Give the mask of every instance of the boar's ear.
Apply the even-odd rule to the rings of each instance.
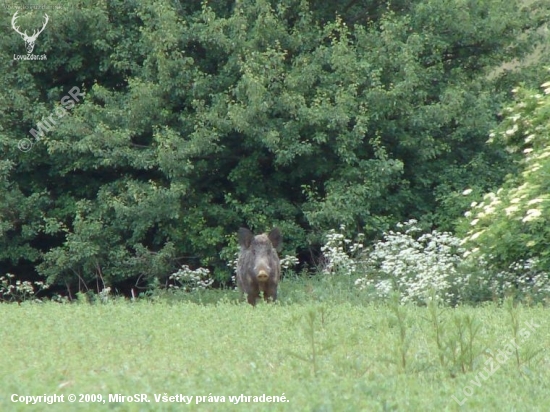
[[[275,249],[280,249],[280,247],[282,243],[282,236],[281,232],[279,228],[274,228],[269,232],[268,237],[270,240],[272,244]]]
[[[244,228],[240,228],[238,231],[238,238],[239,244],[241,247],[248,248],[250,245],[254,236],[252,232],[248,229]]]

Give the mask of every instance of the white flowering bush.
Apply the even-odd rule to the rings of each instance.
[[[542,85],[543,93],[530,90],[514,89],[517,99],[515,106],[504,109],[505,119],[496,131],[491,134],[489,141],[497,141],[503,143],[510,152],[517,153],[520,167],[519,174],[508,176],[502,187],[495,192],[485,194],[482,200],[476,197],[467,190],[463,192],[464,196],[472,196],[471,208],[465,214],[465,218],[461,224],[461,229],[464,234],[464,246],[475,256],[484,257],[494,272],[508,273],[513,265],[528,261],[536,265],[539,273],[550,272],[550,191],[550,95],[550,81]]]
[[[464,241],[448,232],[423,233],[414,219],[396,226],[398,230],[385,232],[382,238],[354,264],[364,275],[356,280],[355,285],[362,290],[369,290],[378,298],[385,299],[397,291],[401,303],[409,302],[423,304],[434,298],[451,305],[459,303],[475,303],[491,300],[501,301],[509,295],[524,300],[550,303],[550,277],[548,272],[540,270],[540,263],[534,258],[513,262],[503,270],[497,270],[489,263],[490,259],[477,251],[464,249]]]
[[[502,270],[493,275],[487,277],[486,285],[490,291],[493,297],[501,299],[507,296],[511,296],[525,300],[532,301],[550,303],[550,278],[547,272],[542,271],[538,269],[540,265],[537,259],[528,259],[512,263],[506,270]],[[486,268],[485,271],[491,274],[491,270]]]
[[[111,287],[104,287],[98,294],[98,296],[101,302],[104,303],[108,302],[110,300],[111,292],[112,291]]]
[[[434,293],[440,300],[450,304],[460,301],[459,289],[469,281],[468,275],[463,275],[459,269],[464,251],[460,244],[460,239],[447,232],[433,231],[424,235],[414,219],[402,224],[398,224],[398,230],[384,233],[383,239],[375,243],[366,260],[367,270],[365,276],[356,280],[356,286],[362,289],[372,289],[379,298],[387,298],[393,291],[399,294],[401,303],[411,302],[418,303],[424,303]]]
[[[280,259],[280,262],[282,271],[288,271],[293,270],[293,268],[297,265],[298,265],[299,261],[297,257],[290,255],[285,255],[284,257]]]
[[[231,281],[235,286],[234,285],[234,290],[238,290],[236,278],[236,271],[238,263],[239,253],[239,251],[235,251],[232,258],[227,264],[228,267],[232,270],[233,274],[231,277]]]
[[[332,275],[336,274],[345,275],[352,275],[356,273],[361,260],[362,252],[364,248],[363,242],[364,238],[364,234],[360,233],[354,242],[341,233],[337,232],[332,228],[326,236],[326,244],[320,248],[323,255],[322,273],[326,275]],[[339,230],[345,233],[345,226],[341,225]]]
[[[0,276],[0,301],[11,302],[16,301],[18,302],[30,300],[40,300],[35,296],[41,291],[49,288],[50,286],[41,281],[36,281],[32,282],[28,281],[15,280],[15,275],[7,273],[6,275]]]
[[[211,276],[210,271],[205,268],[190,269],[188,265],[182,265],[182,267],[176,272],[170,275],[169,278],[173,283],[169,284],[169,288],[177,290],[183,290],[187,292],[194,292],[192,291],[207,289],[213,284],[214,280]]]

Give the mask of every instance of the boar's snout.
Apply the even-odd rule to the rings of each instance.
[[[257,276],[258,280],[262,282],[263,282],[267,281],[268,277],[268,273],[264,270],[260,270]]]

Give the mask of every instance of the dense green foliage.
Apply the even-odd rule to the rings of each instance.
[[[26,279],[36,273],[71,290],[99,290],[129,278],[144,283],[165,279],[182,264],[210,266],[220,279],[230,276],[225,262],[233,258],[236,229],[243,224],[258,232],[278,225],[284,233],[287,251],[303,251],[319,242],[323,232],[340,224],[371,233],[411,216],[448,229],[461,211],[453,202],[453,193],[472,186],[481,192],[500,183],[509,166],[503,150],[485,146],[486,138],[509,91],[518,80],[541,82],[535,71],[494,71],[504,62],[524,56],[536,45],[533,37],[542,15],[529,13],[518,1],[503,0],[473,1],[422,0],[389,2],[353,1],[320,2],[251,0],[198,2],[102,0],[73,2],[70,7],[47,10],[51,21],[38,39],[34,52],[49,56],[43,61],[11,60],[11,55],[24,51],[20,36],[11,30],[6,17],[0,47],[2,56],[0,85],[0,266]],[[86,94],[38,142],[28,132],[61,107],[60,102],[75,87]],[[22,27],[41,27],[41,13],[22,13],[18,22]],[[17,146],[22,138],[34,140],[32,149],[23,153]]]
[[[501,307],[491,304],[481,308],[442,309],[378,305],[358,306],[347,303],[296,303],[292,305],[258,305],[254,310],[247,304],[238,305],[227,302],[209,305],[153,303],[142,300],[133,303],[118,301],[95,305],[81,304],[63,305],[51,303],[40,304],[0,305],[0,316],[6,324],[18,327],[0,329],[2,348],[9,357],[0,379],[0,410],[5,411],[266,411],[368,411],[407,410],[413,411],[506,410],[538,411],[547,408],[550,367],[546,348],[550,333],[546,308]],[[64,395],[65,403],[28,405],[10,401],[12,395]],[[194,397],[192,404],[155,402],[154,394],[226,397],[197,404]],[[242,403],[232,406],[228,396],[252,395],[285,396],[288,403]],[[148,395],[149,403],[107,401],[109,394],[132,395],[141,393]],[[69,394],[101,395],[106,402],[67,402]]]

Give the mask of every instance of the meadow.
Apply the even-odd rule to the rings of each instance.
[[[3,362],[0,380],[0,411],[226,411],[540,411],[547,410],[550,365],[547,351],[550,333],[547,311],[542,305],[520,306],[510,301],[452,308],[439,306],[433,301],[427,306],[401,305],[395,300],[367,303],[356,297],[335,294],[330,299],[314,292],[319,289],[313,284],[286,281],[282,283],[281,300],[275,304],[260,304],[255,308],[239,300],[233,291],[206,291],[193,301],[183,301],[175,295],[134,300],[114,299],[69,304],[28,302],[0,305]],[[62,395],[65,402],[25,404],[25,396]],[[150,401],[137,403],[135,398],[117,398],[116,394]],[[70,394],[77,395],[74,404],[68,400]]]

